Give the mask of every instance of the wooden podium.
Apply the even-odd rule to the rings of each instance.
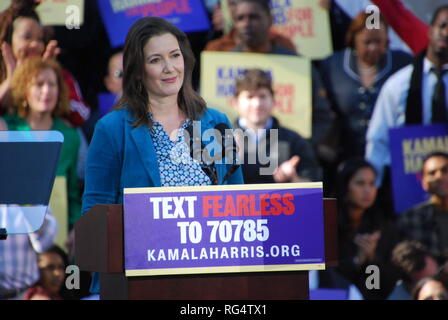
[[[123,205],[96,205],[75,224],[75,244],[76,262],[81,270],[100,273],[100,299],[144,299],[167,300],[303,300],[309,298],[308,271],[266,272],[214,274],[162,276],[125,277],[124,266]],[[325,256],[326,266],[337,266],[337,212],[335,199],[324,199]]]

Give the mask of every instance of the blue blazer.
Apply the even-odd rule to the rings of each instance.
[[[156,156],[151,135],[147,126],[132,127],[135,118],[124,108],[109,113],[98,121],[88,152],[85,176],[85,188],[83,198],[82,210],[83,214],[97,204],[123,204],[123,188],[146,187],[154,187],[161,186],[161,180]],[[224,114],[214,109],[207,109],[200,120],[202,131],[213,128],[219,123],[224,123],[231,127],[230,122]],[[244,183],[241,169],[239,167],[225,184],[240,184]],[[216,164],[220,185],[230,165],[222,164]]]

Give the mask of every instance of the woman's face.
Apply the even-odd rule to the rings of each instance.
[[[417,299],[420,300],[448,300],[448,293],[447,291],[442,284],[438,281],[432,280],[428,280],[423,286],[420,290]]]
[[[105,84],[108,90],[112,93],[117,94],[121,94],[123,87],[122,82],[123,78],[123,53],[121,52],[112,56],[109,61],[108,70],[108,74],[105,80]]]
[[[56,106],[59,92],[57,78],[55,71],[52,69],[45,69],[39,73],[31,83],[27,91],[26,98],[27,103],[31,111],[38,113],[52,113]]]
[[[38,265],[40,270],[41,276],[41,284],[44,288],[52,293],[58,293],[62,286],[64,281],[65,275],[65,268],[63,260],[60,255],[53,253],[44,253],[39,256],[39,260]]]
[[[154,99],[172,96],[177,96],[183,84],[184,76],[184,59],[177,40],[175,36],[169,33],[153,37],[149,39],[143,49],[144,57],[144,61],[145,77],[144,82],[150,98]]]
[[[356,172],[350,180],[348,186],[348,193],[347,198],[350,206],[362,209],[367,209],[372,206],[375,200],[377,192],[377,188],[375,185],[375,179],[376,177],[374,172],[371,168],[365,167],[367,168],[362,168]]]
[[[21,59],[32,56],[41,56],[45,49],[44,38],[43,30],[41,26],[38,22],[31,18],[23,17],[17,19],[14,23],[14,28],[12,36],[12,47],[13,53],[16,59]]]
[[[372,65],[376,65],[380,60],[383,55],[386,51],[388,46],[388,37],[386,29],[382,23],[380,29],[364,29],[356,34],[354,38],[354,42],[355,50],[358,56],[361,60],[367,64]]]

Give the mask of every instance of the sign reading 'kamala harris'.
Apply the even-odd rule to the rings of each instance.
[[[426,155],[436,151],[440,151],[448,153],[448,125],[439,124],[441,125],[419,126],[408,126],[391,129],[389,131],[391,162],[391,171],[395,213],[402,213],[415,205],[428,199],[428,193],[422,189],[421,178],[422,162]]]
[[[111,43],[112,47],[123,46],[128,31],[133,24],[142,17],[151,16],[160,17],[175,25],[184,32],[197,32],[210,29],[210,25],[206,10],[201,0],[107,0],[98,0],[98,4],[105,27]]]
[[[139,188],[124,188],[125,262],[126,276],[245,272],[270,271],[316,270],[325,269],[324,248],[324,232],[322,182],[257,185],[241,185],[201,187]]]
[[[291,40],[299,54],[310,59],[321,59],[333,54],[331,35],[331,30],[329,12],[321,6],[321,0],[270,0],[269,2],[273,19],[272,31],[282,35],[287,39]],[[224,19],[224,31],[227,33],[231,31],[233,27],[233,23],[229,6],[228,0],[220,0],[221,8]]]
[[[227,52],[217,52],[203,51],[201,55],[201,93],[208,106],[219,110],[227,115],[232,122],[237,118],[238,114],[236,107],[232,103],[232,97],[234,96],[236,80],[243,75],[247,69],[258,68],[269,74],[272,80],[275,93],[275,104],[273,112],[282,125],[300,133],[304,138],[310,138],[312,131],[312,104],[311,63],[308,59],[291,55]]]

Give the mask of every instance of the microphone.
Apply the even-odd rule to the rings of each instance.
[[[238,147],[235,140],[233,135],[232,130],[227,124],[223,123],[218,123],[214,128],[221,133],[222,139],[222,144],[221,142],[222,150],[222,158],[229,158],[227,153],[231,152],[232,165],[231,165],[223,179],[223,183],[227,181],[240,166],[238,155]],[[230,147],[229,145],[230,142]]]
[[[194,134],[193,129],[193,124],[191,124],[185,129],[189,137],[187,139],[185,131],[184,134],[184,138],[188,141],[188,145],[190,152],[190,157],[193,159],[198,161],[198,163],[203,171],[209,178],[213,185],[217,185],[219,180],[218,179],[218,174],[214,162],[208,163],[204,163],[202,156],[203,150],[206,149],[202,141],[201,137],[200,132],[196,135]]]

